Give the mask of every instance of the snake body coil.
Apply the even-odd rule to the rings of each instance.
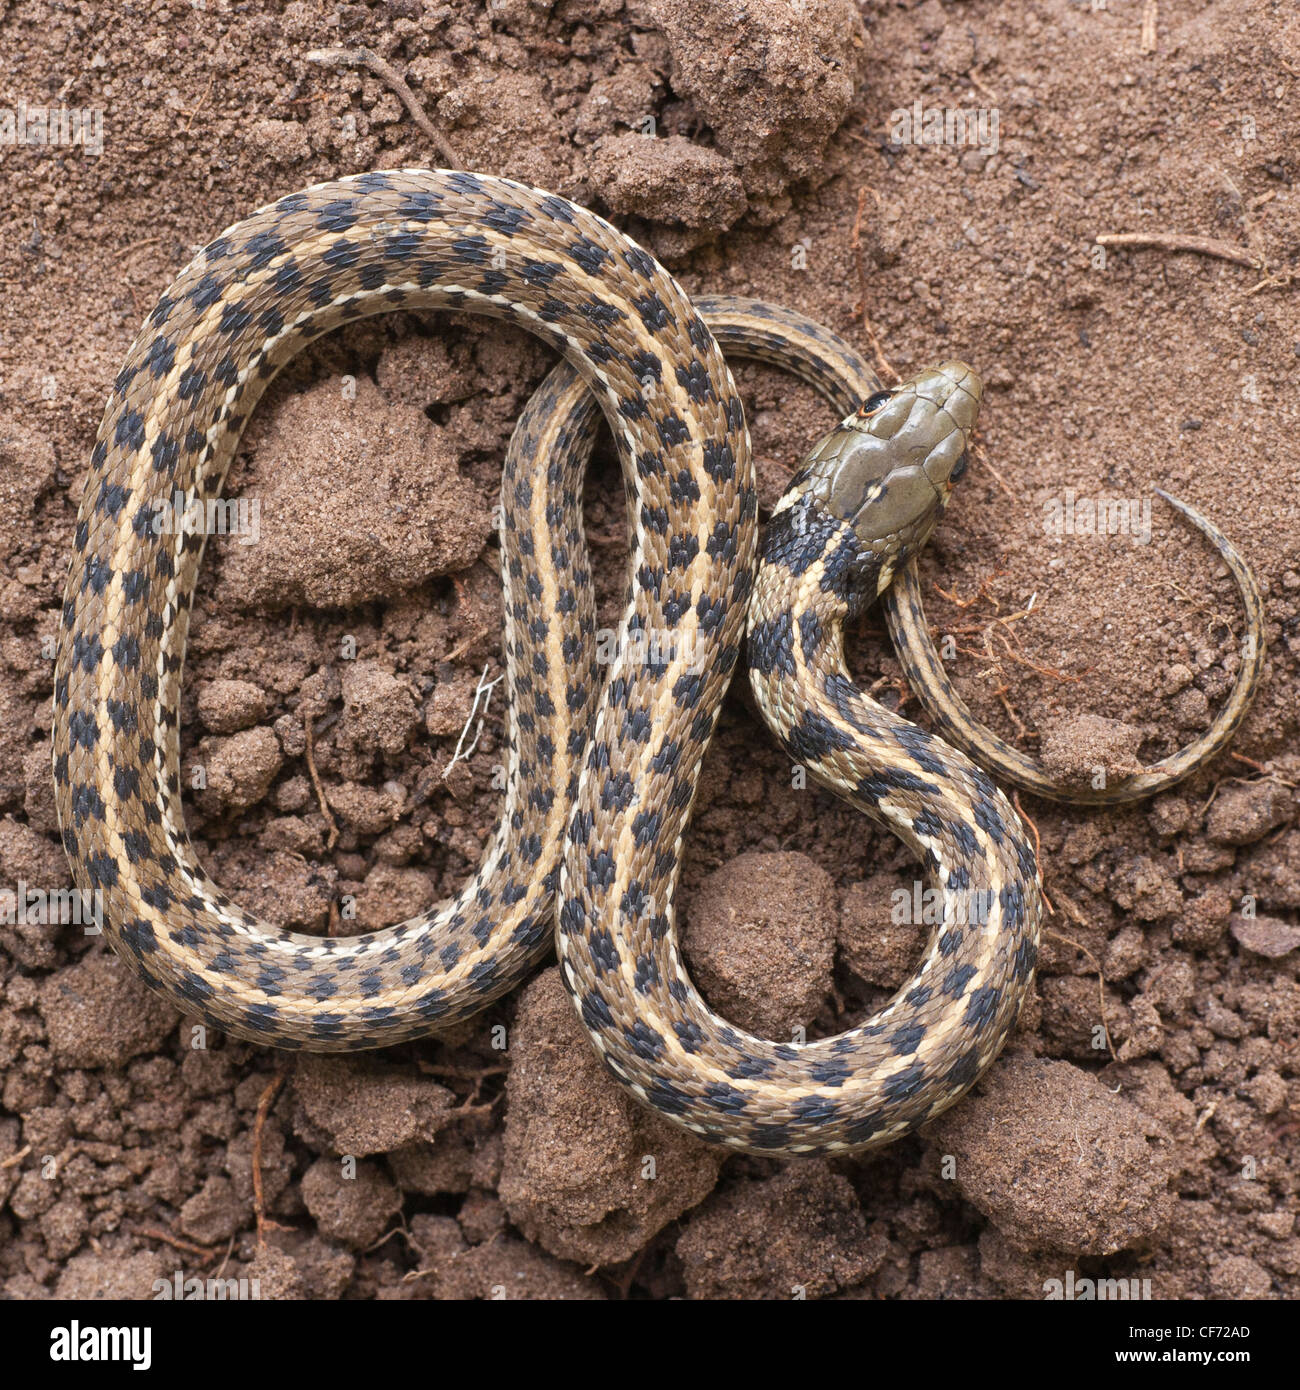
[[[285,1048],[354,1051],[420,1037],[472,1014],[516,985],[548,950],[553,921],[566,982],[607,1068],[647,1103],[704,1137],[760,1152],[840,1151],[874,1146],[916,1126],[958,1098],[1003,1045],[1033,973],[1040,908],[1036,866],[1017,817],[986,776],[955,751],[864,698],[842,670],[841,622],[923,543],[961,466],[980,391],[974,373],[955,363],[870,399],[819,450],[772,522],[750,620],[753,688],[788,748],[812,773],[892,828],[917,852],[945,903],[922,968],[879,1016],[836,1038],[796,1046],[752,1038],[715,1017],[688,981],[674,938],[674,891],[701,763],[739,654],[753,587],[757,505],[744,416],[718,343],[798,369],[828,395],[861,400],[865,368],[822,329],[785,311],[721,300],[701,314],[652,258],[593,214],[557,197],[489,176],[404,169],[318,185],[264,208],[211,243],[178,278],[149,317],[112,389],[82,502],[56,666],[54,772],[62,834],[78,888],[101,893],[107,933],[115,948],[178,1007],[238,1036]],[[203,503],[219,491],[244,424],[269,380],[305,343],[345,321],[396,307],[468,309],[514,320],[556,346],[567,360],[525,411],[506,460],[503,547],[511,754],[504,820],[476,875],[450,906],[366,935],[333,940],[272,930],[233,904],[199,867],[184,827],[178,759],[181,667],[203,534],[159,532],[153,519],[174,494]],[[629,484],[635,552],[621,642],[602,689],[593,665],[594,613],[580,518],[581,473],[594,431],[593,397],[610,423]]]
[[[390,1045],[470,1015],[522,979],[549,937],[552,884],[534,872],[538,841],[569,827],[571,853],[597,866],[576,885],[575,906],[598,918],[632,878],[666,902],[673,865],[663,851],[682,830],[699,763],[742,637],[756,531],[756,502],[743,412],[717,344],[678,287],[650,257],[596,217],[564,200],[503,180],[453,172],[395,171],[342,180],[283,198],[222,234],[178,277],[148,319],[113,387],[82,503],[56,670],[55,778],[64,839],[79,887],[101,890],[110,937],[169,998],[236,1034],[280,1046],[349,1049]],[[361,937],[324,939],[269,930],[229,901],[197,865],[184,828],[177,757],[180,677],[191,598],[204,536],[154,532],[158,505],[176,492],[204,501],[219,490],[244,423],[274,373],[309,340],[353,318],[397,307],[465,308],[515,320],[556,346],[575,366],[603,405],[638,490],[637,549],[642,561],[629,619],[700,637],[713,656],[702,676],[612,668],[592,748],[562,749],[534,736],[509,793],[506,822],[488,860],[451,909]],[[609,871],[621,839],[638,836],[631,788],[661,776],[649,765],[661,754],[613,697],[630,688],[680,745],[654,845]],[[523,618],[547,668],[522,680],[535,708],[582,703],[594,674],[548,660],[550,627],[570,606],[559,590],[551,607]],[[563,789],[586,753],[597,765],[582,781],[575,813],[551,787],[561,753],[571,759]]]

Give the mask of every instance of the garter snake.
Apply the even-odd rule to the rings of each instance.
[[[886,392],[832,335],[790,312],[729,300],[697,310],[653,258],[588,210],[508,180],[456,171],[398,170],[322,183],[263,208],[203,248],[150,313],[112,387],[80,508],[55,670],[54,779],[63,840],[78,888],[99,894],[112,946],[179,1008],[237,1036],[284,1048],[355,1051],[420,1037],[471,1015],[524,979],[555,938],[566,982],[607,1068],[645,1102],[705,1138],[758,1152],[835,1152],[876,1146],[920,1124],[962,1095],[1003,1044],[1033,974],[1040,907],[1037,866],[1017,816],[986,775],[954,749],[863,697],[842,670],[842,620],[888,585],[929,533],[964,462],[981,390],[971,369],[951,362]],[[179,764],[180,677],[203,532],[154,525],[162,503],[206,501],[220,490],[244,424],[270,379],[307,342],[342,323],[390,308],[462,308],[516,321],[559,349],[571,370],[551,375],[523,414],[506,459],[502,532],[511,755],[503,821],[475,876],[453,903],[382,931],[341,939],[277,932],[234,904],[199,866],[184,825]],[[787,748],[812,773],[895,830],[945,893],[945,911],[920,970],[879,1015],[840,1037],[796,1046],[750,1037],[714,1016],[688,980],[674,938],[674,891],[701,764],[748,622],[752,686]],[[852,412],[814,453],[769,524],[756,581],[757,505],[748,434],[721,344],[792,367]],[[594,399],[611,426],[628,483],[635,557],[620,643],[602,683],[591,659],[595,615],[580,519],[580,477],[595,425]],[[957,907],[977,894],[989,909],[975,921]],[[630,638],[667,635],[648,649]]]

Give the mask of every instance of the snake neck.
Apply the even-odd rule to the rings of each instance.
[[[767,722],[794,762],[815,780],[887,826],[924,858],[909,815],[891,815],[891,801],[865,796],[859,788],[868,779],[889,778],[909,744],[930,736],[859,693],[844,665],[843,626],[874,598],[882,567],[881,558],[864,545],[847,521],[836,517],[814,497],[790,491],[764,531],[748,622],[748,660],[752,690]]]
[[[790,755],[812,778],[900,837],[941,889],[983,891],[1003,900],[1000,915],[1023,953],[1023,968],[1033,968],[1041,910],[1037,860],[1017,813],[981,769],[929,733],[868,698],[850,678],[844,660],[843,625],[864,603],[853,583],[879,574],[880,559],[867,553],[849,526],[814,505],[800,504],[802,520],[778,512],[766,532],[749,616],[748,653],[751,685],[765,718]]]
[[[888,583],[892,575],[892,562],[863,543],[847,521],[837,516],[801,483],[803,473],[795,477],[764,529],[760,545],[759,584],[767,580],[774,610],[779,602],[777,588],[798,590],[802,595],[801,612],[811,614],[807,622],[837,626],[861,612]],[[751,616],[758,610],[752,601]]]

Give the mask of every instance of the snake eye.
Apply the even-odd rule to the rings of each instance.
[[[858,409],[857,414],[860,418],[865,418],[873,413],[891,399],[892,391],[882,390],[868,397]]]
[[[967,470],[969,459],[968,451],[963,451],[951,470],[949,477],[949,482],[955,482],[959,480]]]

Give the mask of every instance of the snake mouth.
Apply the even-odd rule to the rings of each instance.
[[[930,483],[941,502],[945,501],[952,486],[967,469],[969,444],[979,412],[983,391],[982,381],[973,368],[960,360],[950,360],[918,373],[914,378],[890,391],[874,394],[844,424],[888,448],[895,468],[918,469]]]
[[[953,359],[923,373],[912,383],[916,408],[921,411],[920,430],[931,443],[921,467],[943,500],[968,467],[970,442],[982,402],[983,386],[979,375],[964,362]]]
[[[953,360],[924,370],[900,386],[875,393],[812,450],[791,491],[806,491],[851,526],[872,553],[903,552],[922,544],[967,465],[969,443],[978,415],[983,390],[979,375],[965,363]]]

